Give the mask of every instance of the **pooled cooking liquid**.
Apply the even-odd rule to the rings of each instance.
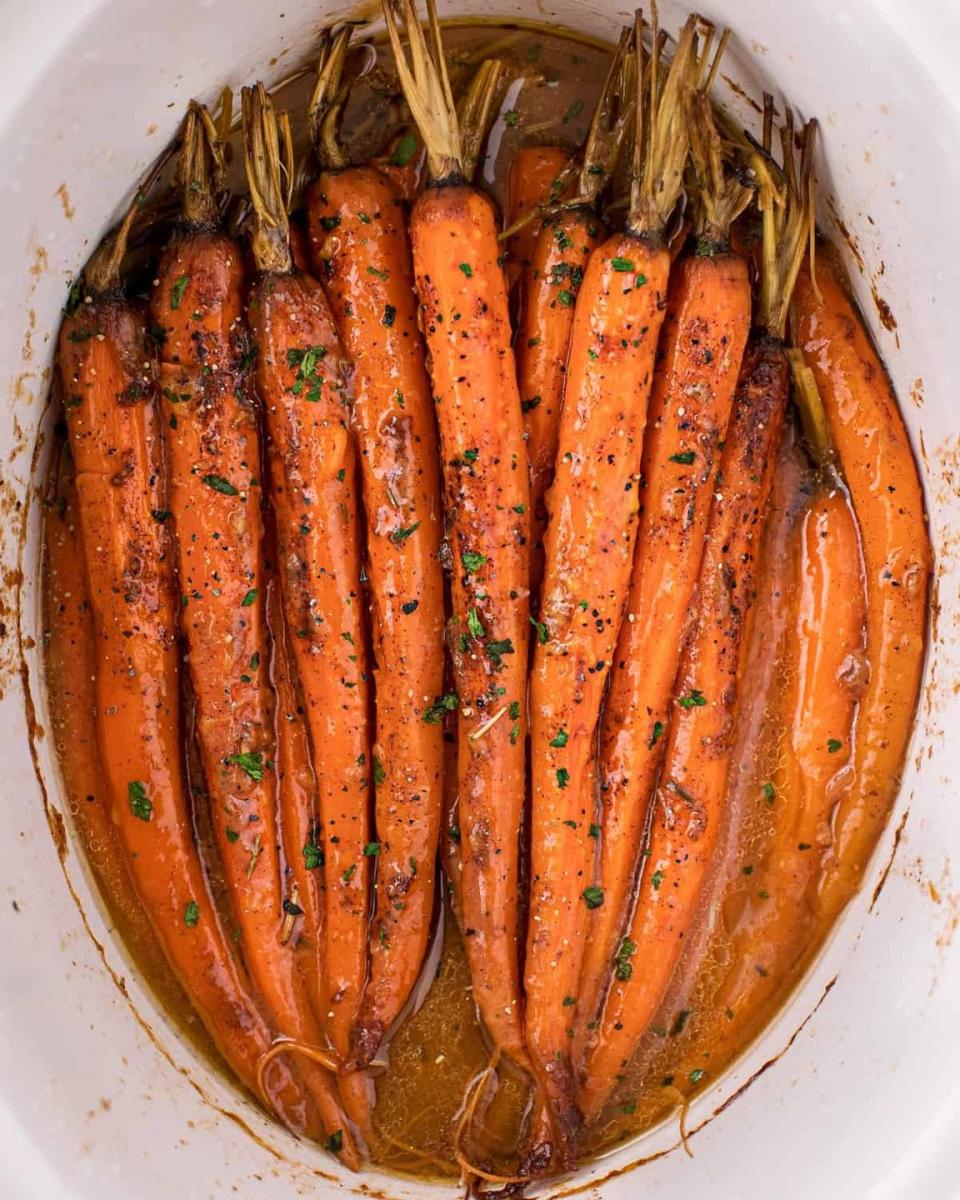
[[[703,909],[665,1002],[597,1123],[583,1134],[584,1159],[647,1131],[716,1080],[783,1004],[827,934],[830,922],[803,898],[789,906],[789,926],[774,940],[765,931],[765,907],[777,901],[778,880],[763,873],[771,844],[790,813],[791,797],[784,789],[785,705],[791,679],[785,648],[794,628],[796,588],[791,584],[792,543],[799,519],[823,483],[811,467],[793,426],[787,425],[775,484],[742,684],[737,749],[730,775],[726,827]],[[118,841],[96,812],[105,789],[96,751],[92,628],[84,604],[72,469],[61,423],[46,496],[43,613],[49,704],[68,808],[115,925],[140,971],[173,1019],[208,1057],[217,1058],[205,1033],[174,980],[126,875]],[[405,1019],[381,1052],[374,1122],[380,1137],[372,1156],[382,1167],[422,1177],[455,1176],[461,1172],[454,1156],[458,1117],[472,1084],[491,1064],[491,1048],[477,1020],[462,940],[449,904],[443,903],[433,948]],[[610,57],[606,49],[538,28],[456,25],[446,31],[448,51],[463,74],[490,53],[502,56],[516,71],[491,132],[481,178],[500,201],[513,152],[533,141],[581,146]],[[524,1076],[508,1064],[499,1064],[495,1075],[473,1093],[477,1108],[462,1147],[471,1160],[496,1173],[515,1171],[530,1097]],[[350,100],[345,124],[348,152],[359,159],[377,152],[403,125],[392,66],[384,50]],[[304,113],[311,80],[308,72],[278,90],[277,102],[294,116],[301,161],[307,160]],[[225,912],[224,891],[202,802],[194,804],[197,839],[218,900]],[[189,722],[190,698],[185,696],[184,754],[193,797],[202,801],[203,783]],[[239,144],[233,140],[232,184],[242,193]],[[152,242],[136,251],[145,279],[150,279]],[[818,872],[821,849],[810,846],[812,875]],[[635,956],[632,970],[643,972],[643,960]],[[169,230],[157,229],[158,246]]]

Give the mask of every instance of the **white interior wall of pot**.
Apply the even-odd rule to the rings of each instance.
[[[900,800],[863,892],[850,908],[808,981],[748,1055],[694,1103],[686,1122],[692,1130],[788,1043],[835,975],[838,981],[784,1056],[692,1141],[693,1161],[677,1149],[633,1173],[590,1187],[614,1169],[673,1145],[677,1127],[668,1125],[580,1173],[588,1195],[624,1200],[644,1189],[664,1200],[695,1194],[706,1200],[814,1197],[948,1197],[960,1194],[960,1039],[955,1035],[960,958],[950,938],[960,914],[960,884],[951,883],[949,855],[960,847],[960,818],[950,778],[960,775],[958,668],[960,503],[951,469],[960,441],[960,373],[953,297],[960,296],[960,84],[949,48],[958,45],[960,15],[936,0],[897,5],[893,0],[810,0],[802,6],[733,0],[707,5],[706,15],[731,23],[738,40],[725,69],[749,86],[776,81],[803,114],[823,120],[822,186],[861,246],[867,275],[857,280],[865,313],[872,318],[871,277],[897,317],[898,337],[874,324],[916,442],[923,439],[925,477],[940,571],[938,638],[928,668],[928,690]],[[14,620],[8,619],[0,648],[4,828],[0,852],[0,1194],[13,1200],[332,1196],[362,1181],[324,1182],[337,1168],[320,1152],[294,1143],[194,1058],[138,983],[106,923],[73,842],[61,872],[29,753]],[[36,0],[31,6],[0,0],[0,217],[0,360],[6,406],[0,425],[0,557],[4,571],[24,570],[22,632],[37,639],[38,467],[31,475],[31,454],[44,417],[46,378],[65,288],[124,201],[141,170],[173,133],[189,96],[213,99],[222,85],[278,78],[305,57],[322,19],[350,15],[346,9],[299,0],[165,0]],[[535,17],[611,37],[629,13],[599,0],[467,0],[445,6],[448,13]],[[867,909],[901,817],[910,810],[887,886],[871,913]],[[367,1181],[395,1198],[438,1194],[438,1189],[379,1177]],[[38,748],[52,807],[61,808],[49,737]],[[26,653],[40,724],[46,724],[37,647]],[[16,499],[29,523],[21,564]],[[241,1114],[260,1142],[216,1109]],[[74,212],[69,220],[57,189],[65,182]],[[681,9],[663,3],[663,23],[674,25]],[[73,887],[90,924],[86,929],[69,890]],[[910,403],[920,379],[924,403]]]

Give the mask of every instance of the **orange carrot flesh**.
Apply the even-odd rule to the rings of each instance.
[[[598,218],[588,209],[567,210],[543,225],[531,248],[532,260],[525,274],[524,300],[516,341],[517,370],[531,483],[532,541],[534,550],[541,545],[546,522],[545,497],[552,480],[557,453],[561,405],[577,296],[590,255],[604,237]]]
[[[525,974],[527,1039],[537,1072],[550,1099],[562,1141],[572,1139],[579,1122],[570,1052],[571,1036],[589,910],[601,901],[592,885],[596,781],[595,736],[602,697],[627,598],[637,527],[641,451],[658,336],[662,323],[670,264],[668,253],[626,233],[609,238],[590,258],[577,302],[559,435],[556,476],[550,492],[540,624],[531,678],[531,764],[532,790],[530,919]]]
[[[599,881],[605,902],[592,913],[580,984],[578,1014],[581,1028],[595,1020],[614,966],[617,944],[627,918],[651,798],[673,705],[673,690],[700,567],[720,445],[726,430],[750,326],[751,294],[746,263],[733,253],[682,258],[671,274],[668,304],[653,386],[643,458],[643,506],[625,621],[620,630],[600,738],[601,831]]]
[[[864,641],[866,610],[858,532],[846,495],[834,487],[816,498],[801,518],[790,553],[796,558],[797,586],[792,637],[788,637],[785,676],[792,680],[786,700],[787,733],[782,786],[767,798],[777,813],[776,831],[764,862],[753,867],[751,894],[734,932],[734,964],[725,1000],[734,1011],[756,1003],[759,993],[766,994],[794,966],[813,918],[814,891],[820,871],[819,859],[832,842],[830,821],[836,799],[848,782],[856,705],[865,680]]]
[[[373,653],[376,664],[376,756],[384,773],[376,788],[376,908],[372,931],[370,977],[354,1033],[354,1061],[367,1066],[411,995],[427,951],[434,909],[437,851],[443,805],[443,686],[444,590],[439,558],[441,536],[440,473],[433,400],[420,333],[405,215],[393,185],[373,167],[323,172],[310,190],[308,209],[314,266],[325,287],[346,350],[354,365],[354,426],[357,433],[367,525],[366,547],[373,613]]]
[[[562,147],[550,145],[533,145],[519,149],[512,159],[507,181],[507,193],[505,205],[505,221],[508,228],[537,207],[562,196],[560,179],[571,158],[570,153]],[[507,239],[506,271],[508,287],[513,288],[533,266],[536,246],[541,229],[541,220],[534,218]]]
[[[752,601],[754,565],[789,391],[788,363],[781,343],[761,336],[746,351],[724,448],[698,584],[698,615],[680,663],[671,722],[637,900],[627,936],[617,949],[617,968],[596,1035],[589,1048],[582,1078],[581,1101],[586,1118],[594,1120],[660,1004],[694,920],[719,833],[731,746],[744,625]]]
[[[456,689],[459,696],[458,741],[459,826],[462,867],[462,918],[475,999],[494,1044],[516,1061],[526,1063],[522,1025],[517,927],[519,839],[525,784],[525,710],[528,631],[528,482],[505,288],[500,267],[493,207],[484,195],[463,184],[429,187],[415,204],[410,222],[414,264],[440,432],[452,567],[452,619],[450,635]]]
[[[267,273],[255,285],[248,311],[258,347],[257,380],[267,430],[271,491],[276,517],[282,603],[304,697],[314,765],[318,777],[322,846],[325,862],[323,1019],[336,1052],[346,1059],[366,976],[366,942],[370,884],[370,857],[363,852],[370,842],[369,784],[381,769],[371,755],[368,721],[368,660],[361,591],[356,454],[348,426],[345,388],[346,362],[321,285],[307,276]]]
[[[851,783],[840,799],[834,822],[834,845],[821,890],[819,905],[828,913],[838,911],[858,885],[887,818],[899,784],[921,682],[932,558],[918,473],[907,434],[888,377],[832,262],[824,255],[817,262],[817,282],[822,302],[805,272],[797,282],[793,315],[795,340],[815,378],[860,529],[868,600],[866,650],[871,673],[860,704]]]
[[[60,340],[60,361],[71,446],[77,469],[77,491],[96,641],[98,735],[102,765],[109,785],[111,811],[137,889],[174,970],[221,1052],[243,1083],[257,1093],[257,1064],[271,1044],[271,1033],[252,998],[216,912],[194,842],[181,771],[173,552],[161,515],[165,502],[156,409],[156,366],[141,313],[120,300],[94,300],[64,322]],[[267,1099],[293,1129],[305,1130],[310,1119],[304,1096],[286,1065],[275,1061],[266,1071]]]

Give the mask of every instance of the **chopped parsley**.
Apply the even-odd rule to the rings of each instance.
[[[407,527],[400,527],[391,532],[388,540],[395,545],[402,545],[420,526],[420,522],[418,521],[412,525]]]
[[[540,645],[546,645],[549,641],[549,632],[546,624],[536,620],[531,616],[529,620],[536,630],[538,641]]]
[[[262,751],[253,751],[226,756],[225,762],[239,767],[255,782],[261,782],[264,772],[264,763]]]
[[[171,288],[170,297],[170,307],[173,311],[179,309],[182,299],[190,281],[190,277],[186,275],[181,275],[174,283]]]
[[[695,689],[691,689],[689,695],[681,697],[678,702],[681,708],[688,710],[697,707],[701,707],[705,706],[707,702],[701,691]]]
[[[416,136],[412,134],[404,134],[397,142],[391,156],[391,164],[397,166],[407,166],[418,149],[418,142]]]
[[[221,494],[228,496],[239,496],[239,490],[231,483],[221,476],[214,474],[207,474],[202,477],[202,482],[213,490]]]
[[[621,942],[614,960],[616,979],[622,982],[629,981],[633,973],[633,964],[629,961],[637,953],[637,944],[629,938],[624,938]]]
[[[136,818],[145,821],[150,821],[153,809],[152,801],[148,797],[144,783],[137,781],[133,781],[128,784],[128,798],[131,811]]]
[[[440,724],[444,713],[456,711],[459,702],[456,693],[448,693],[436,698],[432,704],[425,709],[422,719],[425,724]]]
[[[198,925],[200,917],[200,908],[198,904],[195,900],[190,900],[185,906],[183,919],[185,926],[192,928]]]
[[[602,889],[596,885],[592,885],[583,890],[582,897],[588,909],[594,910],[602,906],[604,899],[604,895]]]
[[[513,654],[515,651],[511,639],[493,640],[486,644],[484,648],[486,654],[493,660],[494,664],[498,667],[502,666],[501,656],[505,654]]]
[[[466,551],[461,554],[461,563],[468,573],[476,573],[487,561],[486,556],[477,552]]]

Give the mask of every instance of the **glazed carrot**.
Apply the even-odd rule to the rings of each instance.
[[[789,367],[783,340],[790,295],[804,250],[811,212],[813,125],[806,132],[799,184],[792,168],[793,127],[784,136],[788,186],[765,188],[766,271],[761,292],[757,330],[744,357],[709,520],[698,584],[696,616],[679,664],[673,709],[635,908],[628,933],[617,948],[615,974],[596,1033],[589,1046],[582,1079],[581,1100],[587,1119],[595,1119],[660,1004],[699,910],[701,895],[718,841],[732,744],[745,624],[753,598],[755,565],[789,391]],[[754,155],[757,177],[769,179],[766,160]]]
[[[317,789],[316,778],[310,758],[309,737],[299,692],[289,635],[284,622],[278,581],[271,581],[267,587],[265,611],[272,654],[270,676],[275,696],[274,729],[281,843],[290,883],[289,896],[281,938],[292,943],[298,958],[313,1010],[317,1015],[323,1012],[320,985],[323,963],[323,854],[316,801]]]
[[[578,1013],[580,1035],[595,1020],[615,964],[618,941],[627,920],[652,791],[666,742],[676,677],[701,560],[719,452],[727,425],[751,321],[751,291],[746,262],[729,249],[730,224],[751,194],[725,172],[707,96],[700,95],[693,130],[694,160],[704,186],[696,203],[696,250],[681,258],[672,271],[642,460],[642,509],[625,623],[620,629],[600,738],[599,763],[601,799],[599,884],[604,903],[592,912],[580,983]]]
[[[51,492],[44,504],[44,568],[43,623],[46,667],[56,686],[49,689],[51,727],[61,758],[68,809],[113,920],[123,929],[125,939],[137,946],[138,958],[153,975],[169,974],[165,957],[134,886],[111,815],[108,783],[103,772],[97,743],[95,711],[96,644],[87,581],[73,463],[66,445],[58,451]]]
[[[258,1095],[257,1068],[273,1037],[252,996],[216,910],[194,842],[181,769],[174,554],[163,516],[166,502],[157,411],[158,367],[143,311],[118,296],[119,271],[133,210],[119,233],[96,254],[86,273],[87,301],[63,321],[60,337],[60,368],[71,448],[76,466],[78,502],[96,644],[97,735],[111,813],[136,887],[172,968],[222,1054],[243,1083]],[[304,1094],[285,1063],[273,1062],[265,1076],[265,1100],[297,1131],[308,1129],[313,1121]]]
[[[185,124],[180,179],[183,191],[183,225],[162,256],[151,301],[153,324],[164,332],[160,369],[162,424],[170,473],[169,502],[181,599],[180,626],[184,636],[196,711],[196,729],[214,833],[246,964],[280,1036],[318,1045],[321,1037],[294,954],[281,934],[291,897],[285,893],[279,854],[273,732],[264,613],[265,587],[260,482],[260,443],[249,363],[252,357],[242,314],[246,278],[240,247],[216,228],[222,152],[216,129],[206,110],[192,103]],[[313,1063],[298,1063],[320,1108],[327,1136],[344,1127],[333,1089]]]
[[[554,475],[563,388],[577,296],[590,255],[605,237],[597,211],[601,192],[615,165],[630,109],[629,102],[621,103],[620,98],[629,95],[628,73],[632,66],[628,29],[612,64],[594,114],[573,197],[545,216],[531,246],[522,279],[523,298],[516,340],[517,375],[526,437],[530,477],[533,560],[531,591],[536,595],[543,571],[542,541],[546,523],[545,496]]]
[[[595,743],[602,698],[626,602],[637,527],[640,459],[657,341],[665,309],[670,259],[661,236],[679,197],[688,144],[685,91],[696,40],[693,18],[685,24],[667,79],[661,80],[656,49],[649,67],[649,103],[641,81],[636,85],[638,130],[651,123],[645,149],[638,135],[636,184],[625,231],[611,236],[591,254],[577,300],[559,432],[555,479],[549,494],[542,595],[530,687],[532,808],[530,917],[525,970],[526,1032],[537,1075],[550,1100],[554,1121],[554,1156],[563,1164],[571,1159],[580,1122],[571,1044],[588,913],[603,900],[593,881],[596,770]],[[637,80],[644,79],[642,23],[638,14],[634,31]]]
[[[347,364],[323,290],[312,277],[291,272],[284,179],[293,178],[286,117],[277,118],[264,88],[243,91],[246,172],[255,210],[253,249],[258,272],[247,310],[258,348],[257,383],[265,419],[272,504],[275,509],[282,606],[304,698],[313,760],[318,775],[321,847],[325,861],[322,1016],[335,1052],[345,1061],[366,978],[368,909],[370,894],[370,782],[384,770],[371,753],[368,719],[369,663],[361,596],[356,452],[348,424]],[[363,1128],[367,1117],[361,1085],[341,1080],[341,1091],[351,1117]]]
[[[510,163],[505,204],[505,222],[508,230],[516,228],[507,238],[507,256],[505,266],[508,288],[512,289],[520,283],[533,267],[534,252],[543,224],[536,214],[545,204],[562,199],[565,177],[572,164],[570,151],[560,146],[548,145],[532,145],[519,149]],[[519,306],[522,314],[524,303],[522,299]]]
[[[366,1067],[409,999],[425,958],[433,922],[437,850],[443,804],[443,718],[457,698],[444,695],[444,588],[439,556],[441,538],[440,473],[433,399],[418,322],[410,246],[402,203],[392,183],[373,166],[348,166],[337,138],[339,78],[322,71],[311,104],[316,151],[323,169],[308,191],[307,206],[314,271],[323,283],[344,347],[355,367],[353,418],[358,444],[366,525],[366,559],[371,588],[376,719],[374,753],[382,768],[375,792],[376,905],[370,945],[370,975],[353,1034],[353,1062]],[[329,108],[322,122],[317,109]]]
[[[832,841],[830,819],[836,799],[848,782],[856,705],[867,677],[863,652],[866,611],[858,533],[846,493],[833,481],[825,480],[803,516],[794,538],[798,588],[792,634],[787,640],[788,663],[783,675],[794,680],[787,703],[787,736],[781,787],[767,790],[777,816],[774,838],[762,863],[752,865],[748,902],[733,937],[734,960],[723,1002],[736,1012],[754,1005],[782,981],[801,955],[812,920],[821,857]]]
[[[843,791],[834,820],[834,846],[825,868],[819,903],[824,914],[836,914],[858,886],[898,788],[921,681],[931,568],[931,552],[916,464],[889,379],[831,258],[818,259],[815,286],[808,274],[800,277],[794,304],[794,336],[815,378],[861,533],[868,603],[866,651],[871,673],[859,708],[851,785]]]
[[[410,226],[415,273],[439,423],[452,565],[452,618],[450,634],[454,678],[459,699],[458,740],[459,824],[462,867],[462,919],[476,1004],[496,1048],[525,1065],[520,991],[517,923],[519,838],[525,783],[525,712],[528,621],[528,492],[520,410],[494,211],[488,198],[468,184],[485,124],[482,102],[473,120],[460,129],[444,63],[435,11],[429,5],[431,40],[429,48],[409,0],[398,5],[412,48],[413,72],[405,60],[393,7],[385,2],[384,12],[405,95],[426,143],[430,183],[414,205]],[[487,63],[488,78],[495,84],[496,68]]]

